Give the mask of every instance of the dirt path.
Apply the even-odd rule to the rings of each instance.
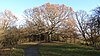
[[[25,55],[23,56],[40,56],[40,54],[38,50],[38,45],[34,45],[34,46],[29,47],[24,50],[25,51]]]

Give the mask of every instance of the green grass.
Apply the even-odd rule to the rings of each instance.
[[[0,56],[24,56],[24,52],[23,49],[14,49],[10,50],[2,50],[0,53],[1,53]]]
[[[41,56],[100,56],[100,50],[95,50],[91,47],[83,46],[72,44],[59,44],[52,43],[48,44],[44,44],[40,45],[39,49]]]
[[[18,45],[13,48],[15,49],[11,49],[11,50],[7,48],[6,51],[4,48],[1,52],[0,50],[0,56],[24,56],[24,49],[32,46],[36,44],[37,43],[24,43],[19,45]]]
[[[25,44],[21,45],[18,45],[14,48],[20,49],[24,49],[29,47],[33,45],[30,44]]]

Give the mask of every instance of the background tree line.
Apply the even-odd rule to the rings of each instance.
[[[72,8],[67,6],[63,4],[61,5],[57,4],[53,4],[47,3],[45,4],[34,8],[26,9],[24,12],[24,17],[26,21],[26,22],[22,27],[21,24],[18,28],[16,25],[17,20],[18,22],[18,18],[14,15],[13,14],[11,11],[7,10],[4,10],[6,11],[0,13],[0,45],[1,49],[3,47],[7,47],[11,48],[18,44],[23,43],[21,42],[25,42],[42,41],[48,42],[57,41],[62,41],[68,43],[81,43],[82,41],[85,42],[86,45],[95,46],[93,47],[99,48],[100,44],[99,45],[100,41],[100,7],[96,7],[96,8],[92,10],[94,12],[91,14],[87,14],[87,12],[82,10],[75,12]]]

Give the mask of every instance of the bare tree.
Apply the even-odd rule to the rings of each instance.
[[[9,41],[7,42],[7,40],[10,40],[5,38],[13,37],[13,36],[11,36],[11,34],[9,30],[12,27],[14,26],[15,22],[17,21],[17,17],[16,18],[14,14],[12,14],[12,12],[8,10],[5,10],[4,12],[0,13],[0,31],[2,32],[0,34],[1,36],[0,37],[2,40],[0,40],[1,43],[4,44],[10,43],[11,41]],[[8,33],[10,33],[9,35]],[[10,44],[8,44],[9,46]],[[13,32],[14,33],[14,32]],[[17,36],[17,35],[16,35]],[[5,40],[6,40],[6,41]],[[3,46],[4,46],[4,45]],[[7,46],[7,45],[6,46]]]
[[[87,23],[88,28],[89,32],[88,30],[89,33],[88,33],[90,41],[91,41],[91,44],[95,47],[99,45],[95,45],[100,41],[99,37],[100,39],[100,24],[99,26],[100,22],[100,7],[96,7],[98,8],[94,9],[92,14],[88,21],[88,25]]]
[[[86,34],[88,34],[87,30],[88,32],[87,27],[87,21],[89,18],[88,14],[84,11],[80,10],[80,11],[75,13],[77,22],[77,25],[78,23],[77,27],[79,31],[82,35],[85,41],[87,42],[88,37],[87,36]]]
[[[17,17],[15,17],[14,13],[13,15],[11,11],[7,10],[3,11],[5,12],[0,13],[0,27],[4,30],[11,26],[13,26],[17,19]]]
[[[34,28],[34,30],[35,30],[39,33],[37,34],[42,33],[46,33],[48,35],[47,40],[47,41],[51,41],[52,35],[53,35],[59,31],[59,29],[63,28],[64,26],[64,21],[65,21],[69,18],[71,18],[74,12],[73,11],[71,7],[68,7],[64,5],[54,4],[47,3],[43,5],[32,9],[28,9],[24,11],[24,13],[26,16],[24,17],[28,19],[27,23],[28,21],[28,26],[33,26],[30,28]]]

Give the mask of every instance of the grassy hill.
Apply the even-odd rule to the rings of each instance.
[[[100,50],[96,50],[92,47],[85,46],[72,44],[68,44],[58,43],[45,43],[41,45],[40,44],[39,50],[41,55],[44,56],[100,56]]]

